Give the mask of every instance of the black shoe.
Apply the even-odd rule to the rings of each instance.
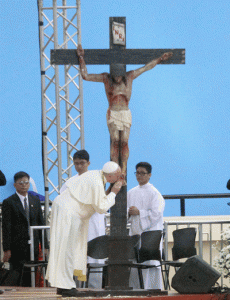
[[[82,296],[83,293],[84,295],[84,292],[80,292],[75,288],[71,288],[73,289],[62,289],[62,297],[75,297]]]
[[[57,288],[57,290],[56,294],[58,295],[62,295],[62,293],[63,289],[59,288]]]

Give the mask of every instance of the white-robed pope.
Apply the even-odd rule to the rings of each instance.
[[[73,297],[78,295],[73,275],[77,276],[78,280],[85,281],[86,277],[87,253],[87,246],[88,226],[90,217],[96,212],[101,213],[105,213],[109,208],[115,204],[115,197],[122,187],[123,181],[121,177],[121,170],[118,164],[114,162],[107,162],[101,170],[88,171],[78,177],[70,178],[66,183],[67,189],[53,200],[51,218],[50,253],[46,275],[46,278],[52,287],[57,287],[57,293],[67,297]],[[114,183],[110,193],[106,195],[104,187],[106,182]]]

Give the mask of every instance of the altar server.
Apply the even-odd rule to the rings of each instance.
[[[165,205],[164,199],[158,190],[151,184],[149,182],[151,175],[152,167],[149,163],[145,162],[141,162],[136,165],[136,170],[135,174],[139,185],[128,191],[127,200],[127,204],[129,221],[131,224],[130,235],[134,235],[139,234],[140,236],[142,232],[154,230],[163,230],[163,213]],[[161,267],[151,268],[152,269],[143,270],[143,275],[144,285],[145,289],[162,289]],[[139,283],[137,271],[136,269],[132,268],[130,278],[130,286],[136,289],[140,288]],[[151,264],[159,265],[159,261],[146,261],[145,264]]]

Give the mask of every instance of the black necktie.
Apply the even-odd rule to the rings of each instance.
[[[29,208],[27,204],[27,198],[24,198],[24,207],[26,215],[26,217],[28,221],[28,223],[30,223],[29,220],[30,222],[29,217]]]

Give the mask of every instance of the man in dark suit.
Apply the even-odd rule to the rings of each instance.
[[[3,261],[11,263],[14,270],[18,270],[21,274],[23,263],[30,260],[30,245],[29,226],[33,226],[44,225],[40,201],[37,197],[28,194],[28,190],[30,186],[30,181],[29,183],[30,176],[24,172],[19,172],[14,175],[14,186],[16,190],[16,193],[3,201],[2,208],[2,221],[3,243],[3,248],[4,254]],[[39,240],[41,243],[41,231],[35,229],[34,234],[34,254],[35,260],[38,260],[39,248]],[[25,275],[23,278],[23,286],[31,286],[30,277]],[[47,242],[45,242],[45,248],[48,248]]]
[[[6,185],[6,180],[5,176],[1,170],[0,171],[0,186],[2,186]]]

